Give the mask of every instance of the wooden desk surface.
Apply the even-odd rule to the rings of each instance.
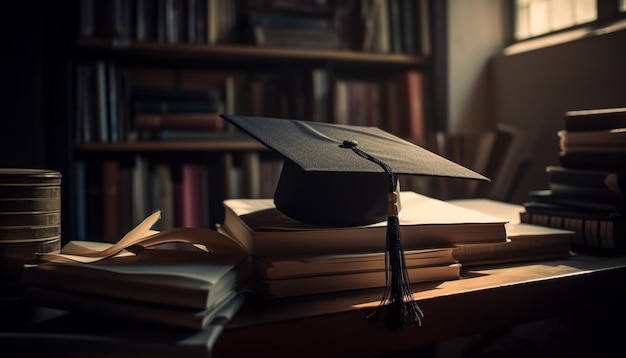
[[[381,324],[371,325],[365,317],[378,305],[382,289],[374,289],[271,301],[258,301],[248,300],[216,342],[212,352],[214,357],[246,357],[287,356],[291,357],[374,356],[405,350],[451,339],[572,313],[576,314],[601,308],[623,305],[626,288],[622,283],[626,275],[626,255],[612,256],[592,256],[578,255],[565,259],[500,266],[465,268],[461,280],[414,285],[415,296],[425,315],[422,327],[409,327],[397,332],[387,331]],[[27,354],[37,353],[62,352],[70,347],[82,354],[100,349],[113,353],[111,346],[122,347],[124,353],[165,356],[166,351],[174,356],[189,355],[208,356],[204,332],[184,332],[145,326],[124,325],[114,320],[84,318],[64,320],[62,316],[39,322],[35,328],[18,324],[12,328],[3,327],[0,333],[0,344],[5,349],[14,348]]]
[[[425,315],[422,326],[406,328],[398,332],[389,332],[381,325],[369,324],[366,317],[377,305],[382,291],[378,289],[268,302],[250,303],[238,314],[217,342],[214,352],[219,357],[249,356],[263,353],[269,356],[297,354],[297,356],[378,355],[404,350],[453,338],[484,332],[509,326],[597,308],[612,304],[623,304],[623,294],[626,290],[621,283],[626,276],[626,255],[606,257],[576,255],[566,259],[503,266],[479,267],[464,269],[462,280],[414,285],[414,294]]]

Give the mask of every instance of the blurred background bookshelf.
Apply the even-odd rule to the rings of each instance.
[[[623,5],[609,21],[602,10],[614,2],[598,2],[598,20],[523,40],[515,37],[516,3],[543,5],[544,1],[479,0],[470,2],[459,0],[426,1],[428,16],[420,36],[431,42],[419,45],[416,52],[365,50],[358,34],[348,47],[333,48],[273,47],[257,44],[249,25],[240,38],[219,41],[210,45],[196,35],[196,42],[183,38],[176,43],[138,38],[135,24],[131,32],[81,34],[80,0],[34,1],[8,1],[5,5],[3,31],[6,35],[3,80],[3,129],[0,133],[3,167],[47,168],[60,171],[63,176],[63,238],[74,237],[76,189],[75,164],[100,162],[104,159],[138,155],[178,159],[188,157],[219,163],[221,154],[230,153],[223,162],[243,163],[242,154],[250,152],[270,155],[263,149],[246,150],[239,137],[231,143],[227,140],[215,140],[222,150],[192,148],[198,141],[187,140],[170,155],[164,139],[147,143],[86,141],[77,136],[76,68],[112,68],[117,77],[137,78],[138,73],[153,71],[167,74],[170,78],[148,75],[142,77],[186,86],[195,91],[200,78],[218,74],[221,99],[225,99],[227,77],[245,89],[252,78],[260,82],[278,74],[283,91],[290,95],[298,92],[285,89],[284,81],[293,84],[296,72],[308,80],[316,71],[319,80],[325,74],[337,85],[332,98],[343,93],[349,81],[380,82],[405,72],[415,71],[423,76],[428,147],[491,178],[493,182],[482,185],[450,181],[433,185],[419,181],[405,186],[417,185],[418,192],[444,199],[477,196],[517,203],[527,202],[529,190],[544,188],[549,183],[544,168],[557,162],[558,140],[555,136],[565,111],[622,106],[625,80],[623,43],[626,36]],[[325,113],[334,116],[335,106],[327,106]],[[399,136],[419,142],[407,131]],[[203,73],[195,84],[190,84],[198,73]],[[164,6],[168,1],[149,1]],[[348,4],[352,1],[337,1],[332,4]],[[125,1],[109,1],[123,6]]]
[[[67,71],[72,80],[68,90],[68,135],[72,144],[68,152],[69,194],[67,206],[77,220],[66,230],[75,239],[115,241],[156,208],[164,212],[159,229],[175,226],[203,226],[213,228],[223,220],[222,200],[230,198],[272,198],[282,163],[280,158],[225,123],[218,114],[227,113],[373,126],[377,126],[416,143],[426,145],[436,124],[428,122],[432,89],[430,46],[430,1],[377,0],[367,1],[340,0],[316,1],[247,0],[235,1],[203,0],[125,1],[77,0],[71,9],[76,30],[68,46]]]

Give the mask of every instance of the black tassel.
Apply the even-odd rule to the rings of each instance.
[[[388,220],[386,234],[385,268],[386,272],[386,286],[378,308],[367,317],[372,322],[377,322],[383,315],[387,329],[398,330],[408,325],[417,325],[421,326],[423,314],[413,296],[408,275],[402,243],[400,226],[398,218],[398,201],[395,176],[389,165],[357,148],[357,141],[345,140],[340,147],[352,149],[358,155],[379,165],[389,176],[390,181],[387,205],[387,214]]]
[[[391,330],[398,330],[408,325],[412,326],[417,325],[421,326],[421,320],[423,313],[414,299],[410,284],[402,244],[400,227],[398,217],[397,194],[394,192],[389,194],[389,203],[387,229],[385,262],[386,268],[386,287],[379,306],[368,318],[373,322],[378,321],[382,315],[384,318],[386,327]]]

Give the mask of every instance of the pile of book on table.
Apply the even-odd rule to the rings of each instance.
[[[302,223],[288,217],[276,209],[272,199],[230,199],[224,201],[225,215],[224,223],[217,230],[237,241],[250,253],[250,287],[262,297],[275,298],[379,287],[385,287],[385,240],[386,222],[356,227],[322,227]],[[513,262],[540,258],[569,256],[570,231],[519,224],[520,206],[508,206],[504,203],[485,201],[478,207],[469,208],[409,191],[400,193],[402,207],[399,216],[406,262],[411,283],[457,280],[461,277],[461,266],[492,263]],[[499,204],[504,205],[512,215],[507,218],[491,215],[482,211],[498,212]],[[509,223],[509,217],[517,218],[517,223]],[[512,225],[523,229],[515,230]]]
[[[530,200],[524,204],[525,210],[521,218],[523,222],[573,230],[576,234],[573,241],[574,247],[607,250],[622,250],[626,248],[625,210],[626,206],[624,195],[626,188],[626,166],[626,108],[609,108],[604,109],[569,111],[564,114],[564,128],[558,132],[560,151],[558,164],[546,168],[549,183],[547,189],[529,191]]]
[[[246,271],[247,255],[236,243],[213,230],[198,228],[177,228],[159,232],[150,229],[160,216],[158,210],[115,244],[79,241],[72,241],[64,245],[60,253],[41,254],[42,263],[24,267],[22,278],[25,288],[24,299],[37,305],[113,319],[120,319],[124,322],[142,322],[154,325],[193,331],[208,331],[217,336],[243,303],[240,293],[241,279]]]

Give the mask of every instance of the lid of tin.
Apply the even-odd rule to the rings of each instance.
[[[61,181],[61,173],[53,170],[19,168],[0,168],[0,185],[60,185]]]

